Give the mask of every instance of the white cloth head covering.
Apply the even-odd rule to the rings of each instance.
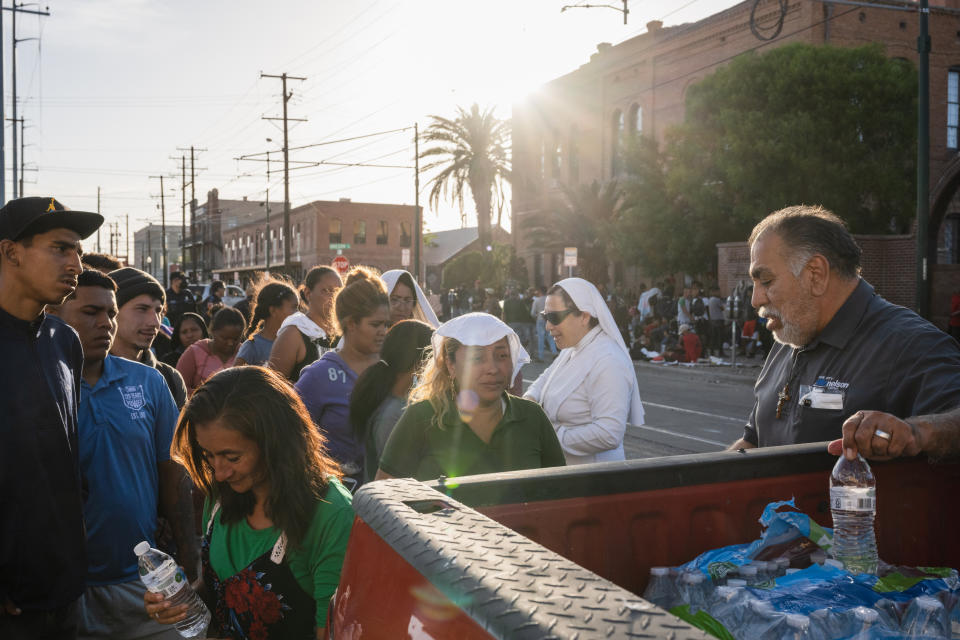
[[[523,347],[517,334],[504,322],[492,315],[481,312],[473,312],[459,316],[444,323],[435,331],[431,339],[434,357],[436,363],[442,348],[443,338],[447,337],[455,339],[465,346],[487,346],[493,344],[503,338],[507,337],[513,364],[513,370],[508,386],[511,386],[522,366],[530,361],[530,357]]]
[[[555,285],[562,288],[569,296],[580,310],[588,313],[599,320],[599,328],[619,345],[630,365],[630,370],[633,376],[633,392],[628,420],[629,424],[638,425],[644,424],[644,411],[639,392],[635,369],[628,349],[610,311],[605,302],[602,295],[594,285],[586,280],[574,277],[559,281]]]
[[[295,326],[305,335],[311,340],[327,338],[328,337],[324,330],[305,314],[298,311],[284,319],[280,328],[281,331],[288,326]]]
[[[414,286],[417,299],[417,305],[414,310],[413,317],[430,325],[435,329],[441,325],[427,297],[420,287],[415,278],[407,271],[400,269],[393,269],[385,272],[380,276],[388,291],[388,295],[392,292],[400,278],[403,274],[407,274]]]

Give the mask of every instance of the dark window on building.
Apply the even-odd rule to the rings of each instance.
[[[947,110],[947,147],[954,149],[958,148],[958,126],[960,126],[960,70],[956,69],[952,69],[948,73]]]
[[[569,135],[568,147],[567,148],[568,159],[569,179],[571,183],[577,183],[579,180],[579,161],[578,138],[578,130],[576,125],[571,125]]]
[[[389,240],[389,227],[388,222],[384,220],[380,220],[378,223],[378,227],[376,243],[379,245],[387,245]]]
[[[642,109],[638,104],[633,104],[630,109],[629,123],[631,136],[642,134],[643,126],[643,118]]]
[[[354,224],[354,244],[366,244],[366,221],[362,220],[357,220]]]
[[[938,264],[957,264],[960,260],[960,251],[957,250],[960,248],[960,213],[953,212],[946,215],[943,220],[939,231],[937,259]]]
[[[555,138],[551,151],[551,177],[558,181],[561,177],[562,173],[562,159],[563,151],[562,144],[558,138]]]
[[[400,247],[409,247],[412,245],[411,224],[408,222],[400,222]]]
[[[613,114],[611,122],[611,175],[616,177],[620,172],[621,143],[624,129],[624,113],[618,109]]]
[[[329,220],[329,243],[334,244],[342,243],[342,221],[336,217]]]

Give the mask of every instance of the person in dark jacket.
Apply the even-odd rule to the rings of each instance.
[[[167,316],[171,324],[175,325],[180,317],[186,312],[197,312],[197,301],[194,295],[187,286],[187,277],[181,272],[177,271],[170,275],[170,287],[166,290],[166,294]]]
[[[87,562],[79,466],[77,421],[83,357],[78,335],[65,322],[44,312],[45,304],[59,304],[76,290],[81,266],[81,240],[91,235],[104,221],[99,214],[66,210],[55,198],[30,197],[10,201],[0,209],[0,351],[3,355],[0,384],[5,391],[0,398],[0,525],[0,639],[13,640],[40,638],[72,639],[77,636],[78,617],[77,601],[83,590]]]

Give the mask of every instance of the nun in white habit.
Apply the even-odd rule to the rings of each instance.
[[[556,283],[548,293],[544,313],[547,328],[562,351],[552,364],[541,374],[524,395],[542,406],[555,429],[568,464],[625,460],[623,440],[627,424],[643,425],[644,413],[632,360],[615,322],[600,293],[594,285],[580,278],[569,278]]]
[[[441,325],[427,297],[411,274],[404,270],[396,269],[384,272],[380,277],[387,289],[390,300],[391,324],[408,319],[415,319],[426,323],[435,329]]]

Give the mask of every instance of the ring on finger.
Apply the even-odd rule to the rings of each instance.
[[[874,433],[875,436],[886,440],[890,441],[892,438],[891,434],[885,431],[880,429],[876,429]]]

